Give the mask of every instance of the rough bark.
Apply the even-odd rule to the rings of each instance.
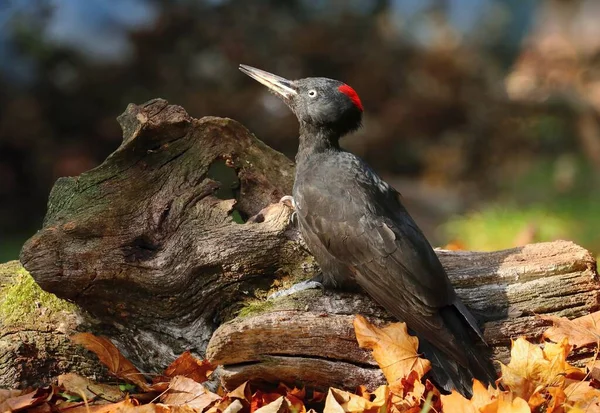
[[[75,178],[60,178],[51,192],[43,228],[24,245],[21,261],[42,288],[74,302],[112,328],[106,331],[129,358],[145,371],[160,370],[187,348],[224,365],[221,373],[229,386],[246,379],[301,381],[318,386],[337,385],[350,388],[359,383],[376,384],[382,378],[369,355],[356,347],[350,323],[353,315],[360,312],[381,323],[390,318],[365,296],[311,291],[273,301],[263,301],[273,284],[307,278],[319,271],[289,221],[292,210],[276,201],[291,191],[294,165],[287,158],[261,143],[236,121],[216,118],[193,119],[181,108],[156,99],[141,106],[130,105],[119,119],[124,132],[123,144],[100,166]],[[598,290],[594,260],[586,250],[564,241],[490,253],[439,251],[440,256],[460,294],[485,324],[485,334],[501,358],[505,358],[509,337],[521,334],[537,337],[543,324],[533,316],[534,312],[578,316],[598,307]]]

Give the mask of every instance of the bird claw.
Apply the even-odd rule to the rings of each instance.
[[[282,197],[279,202],[285,204],[287,200],[288,201],[290,202],[291,206],[294,210],[289,219],[289,224],[295,226],[296,226],[298,222],[297,217],[296,204],[292,195],[286,195],[286,196]]]
[[[319,288],[324,291],[324,286],[319,282],[311,280],[307,280],[293,285],[289,288],[285,290],[278,291],[271,294],[267,297],[267,300],[270,300],[287,296],[306,290]]]

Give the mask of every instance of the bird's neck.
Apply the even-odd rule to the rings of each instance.
[[[306,162],[312,155],[329,151],[340,151],[339,140],[341,136],[337,131],[321,127],[317,127],[307,124],[301,124],[300,127],[299,146],[296,158],[296,164],[300,166],[306,163]]]

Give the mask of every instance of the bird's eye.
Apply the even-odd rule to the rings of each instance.
[[[317,95],[317,91],[313,89],[308,92],[308,96],[312,98],[316,97]]]

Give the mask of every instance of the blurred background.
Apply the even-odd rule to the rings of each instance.
[[[600,243],[600,0],[317,0],[0,0],[0,261],[17,258],[22,243],[41,226],[50,189],[57,177],[76,175],[101,163],[120,144],[121,132],[115,119],[130,102],[140,103],[159,96],[182,106],[194,117],[213,115],[230,117],[242,122],[263,141],[293,158],[297,144],[297,120],[276,98],[236,69],[241,62],[290,78],[325,76],[345,81],[357,90],[366,108],[363,129],[343,142],[344,146],[363,157],[402,193],[409,208],[434,245],[481,250],[505,248],[542,240],[571,239],[598,253]]]

